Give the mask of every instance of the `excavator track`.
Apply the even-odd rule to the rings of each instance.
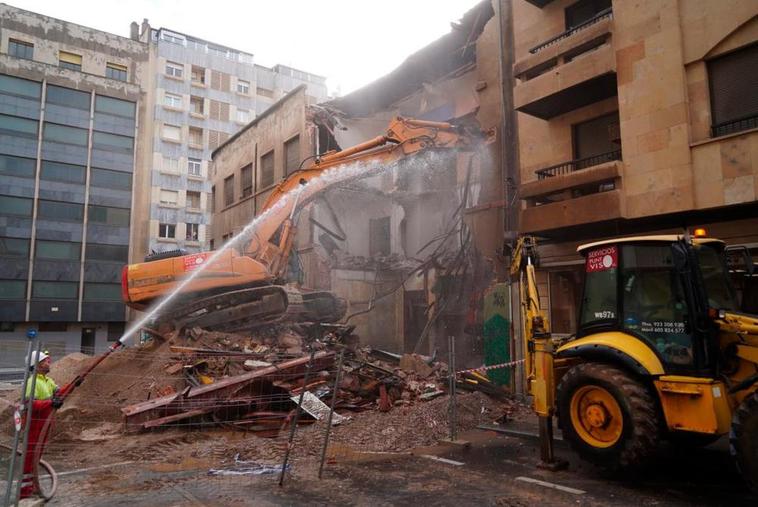
[[[199,327],[207,330],[229,332],[237,332],[250,330],[277,323],[292,322],[334,322],[342,318],[346,311],[346,302],[327,291],[302,291],[293,287],[273,285],[268,286],[242,289],[206,297],[174,309],[170,312],[170,320],[174,328],[188,328]]]

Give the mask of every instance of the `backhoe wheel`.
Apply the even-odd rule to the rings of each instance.
[[[659,414],[655,402],[648,389],[631,375],[613,366],[595,363],[586,363],[575,366],[563,376],[557,390],[557,401],[562,432],[564,437],[582,458],[609,471],[634,468],[644,464],[656,451],[660,434]]]
[[[744,399],[733,416],[730,434],[730,451],[743,478],[752,490],[758,490],[758,392],[754,392]]]

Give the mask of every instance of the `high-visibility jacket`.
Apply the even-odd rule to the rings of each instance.
[[[35,385],[35,389],[34,400],[48,400],[52,398],[56,389],[58,388],[57,384],[49,377],[41,373],[37,373],[37,377]],[[33,379],[29,378],[27,381],[26,390],[26,397],[28,398],[31,393]]]

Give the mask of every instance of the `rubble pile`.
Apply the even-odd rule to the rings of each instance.
[[[136,432],[165,427],[201,428],[210,426],[234,428],[265,437],[277,436],[292,424],[300,394],[305,390],[303,412],[297,423],[307,425],[326,417],[332,400],[339,350],[345,348],[334,407],[336,415],[333,424],[343,422],[342,416],[356,418],[361,428],[376,427],[370,433],[382,446],[392,449],[407,447],[406,441],[429,443],[443,435],[448,381],[448,366],[435,358],[412,354],[400,355],[355,345],[355,339],[338,326],[315,337],[311,329],[295,326],[282,326],[255,333],[235,334],[194,329],[154,336],[148,343],[113,354],[104,361],[69,398],[57,418],[62,429],[124,422],[126,431]],[[465,403],[472,403],[471,414],[479,420],[484,413],[503,412],[507,393],[481,375],[471,379],[461,375],[458,385],[464,389],[484,391],[491,397],[459,395],[462,418],[467,413]],[[74,377],[92,359],[75,353],[55,362],[51,373],[61,384]],[[339,429],[334,438],[350,443],[362,442],[365,436],[350,437],[350,430]],[[405,424],[411,432],[396,429]],[[422,431],[424,435],[412,435],[413,431]],[[483,399],[490,400],[485,410]],[[386,431],[399,431],[389,436]]]

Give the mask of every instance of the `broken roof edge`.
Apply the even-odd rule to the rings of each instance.
[[[228,145],[241,136],[245,132],[256,125],[261,121],[280,108],[290,99],[307,88],[307,84],[300,84],[281,98],[253,120],[239,130],[223,143],[219,145],[216,149],[211,152],[211,159],[215,158],[217,154]]]
[[[426,82],[435,81],[475,61],[475,54],[465,55],[467,48],[475,44],[482,33],[486,24],[495,14],[491,0],[484,0],[465,13],[457,23],[453,22],[451,31],[408,56],[403,62],[389,73],[346,95],[320,104],[350,117],[356,117],[370,115],[391,105],[410,95]],[[449,57],[460,51],[457,63]]]
[[[114,37],[134,42],[147,47],[147,43],[132,39],[133,38],[90,26],[45,14],[30,10],[25,8],[17,7],[8,3],[2,2],[0,5],[12,9],[36,16],[40,18],[44,18],[49,21],[55,21],[79,27],[89,31],[98,32]]]

